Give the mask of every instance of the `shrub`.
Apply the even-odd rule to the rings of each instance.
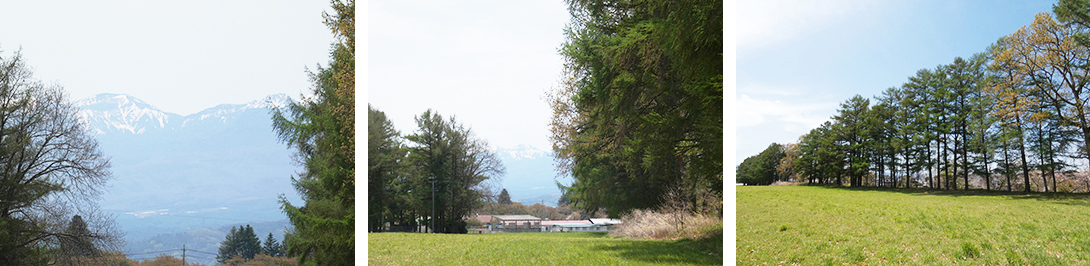
[[[479,220],[475,218],[470,218],[466,220],[467,225],[470,226],[483,226],[484,224]]]

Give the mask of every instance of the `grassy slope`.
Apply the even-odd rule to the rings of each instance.
[[[739,265],[772,264],[824,265],[833,264],[927,264],[950,265],[954,264],[1079,265],[1090,264],[1090,198],[1086,195],[1055,195],[1035,194],[1027,195],[974,192],[929,192],[921,190],[858,190],[816,187],[737,187],[737,253]]]
[[[683,240],[672,241],[638,240],[610,237],[602,233],[505,233],[473,235],[427,234],[409,233],[368,233],[368,265],[676,265],[717,265],[722,263],[722,237],[697,241]]]

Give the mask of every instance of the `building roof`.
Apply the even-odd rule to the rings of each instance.
[[[620,224],[624,223],[621,220],[612,218],[593,218],[589,220],[592,222],[590,223],[597,224],[604,224],[608,225],[615,224]]]
[[[551,221],[543,221],[542,220],[541,225],[545,226],[556,225],[583,224],[586,225],[593,224],[588,220],[553,220]]]
[[[529,215],[493,215],[493,219],[494,218],[501,221],[539,221],[542,219],[540,218]]]
[[[557,224],[553,226],[568,228],[583,227],[592,227],[601,226],[603,225],[589,224]]]
[[[492,216],[493,215],[478,215],[474,217],[471,218],[479,220],[482,224],[491,222]]]

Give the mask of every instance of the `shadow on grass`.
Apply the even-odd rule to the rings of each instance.
[[[707,265],[721,265],[723,257],[722,250],[722,233],[716,237],[712,237],[695,240],[684,239],[680,240],[656,240],[652,241],[642,240],[624,240],[619,243],[596,247],[597,250],[614,252],[624,259],[649,263],[662,264]],[[595,234],[596,237],[608,237],[605,233]]]
[[[893,188],[861,187],[857,188],[830,186],[811,186],[837,190],[856,191],[873,191],[890,192],[914,195],[927,195],[957,197],[968,196],[991,196],[1025,200],[1035,200],[1045,202],[1069,205],[1090,206],[1090,193],[1046,192],[1030,192],[990,190],[977,189],[963,190],[937,190],[926,188]]]

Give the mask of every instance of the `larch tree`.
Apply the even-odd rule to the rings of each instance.
[[[293,184],[304,201],[303,206],[294,206],[284,196],[280,197],[281,206],[293,225],[283,241],[289,256],[297,257],[301,265],[312,263],[319,265],[353,265],[355,250],[355,178],[354,69],[354,0],[344,1],[334,0],[331,4],[334,14],[324,13],[324,22],[333,32],[335,41],[332,45],[329,65],[310,73],[313,95],[290,105],[286,109],[273,111],[273,126],[280,140],[296,150],[296,156],[305,169],[293,179]]]
[[[706,193],[722,196],[722,1],[691,0],[681,1],[623,1],[577,0],[568,2],[572,19],[565,32],[567,39],[559,50],[566,61],[561,87],[547,97],[554,110],[551,139],[558,166],[562,172],[571,173],[575,180],[571,187],[564,188],[572,204],[590,214],[602,209],[614,217],[634,209],[658,207],[667,188],[678,187],[690,192],[685,198],[694,200]]]

